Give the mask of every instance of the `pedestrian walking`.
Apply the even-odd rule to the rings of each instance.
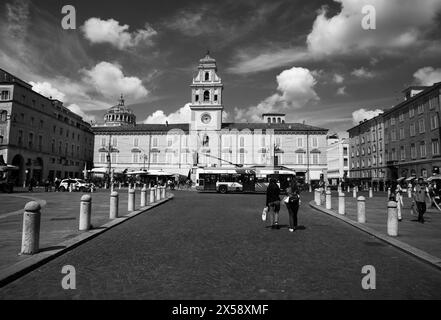
[[[59,192],[61,181],[61,180],[56,177],[54,181],[55,189],[56,192]]]
[[[47,178],[44,183],[45,191],[45,192],[49,192],[50,185],[50,181],[49,178]]]
[[[279,229],[278,223],[279,219],[280,203],[280,189],[278,185],[277,184],[275,179],[270,179],[266,194],[266,207],[268,207],[268,209],[270,216],[271,228],[274,229]]]
[[[424,215],[426,211],[426,204],[428,197],[428,192],[427,188],[424,184],[424,182],[423,178],[419,178],[414,190],[414,194],[413,197],[417,208],[418,214],[418,222],[423,223],[425,222],[424,217]]]
[[[404,207],[403,198],[403,192],[404,192],[400,184],[398,183],[396,187],[395,194],[397,205],[398,221],[402,222],[402,208]]]
[[[295,178],[290,182],[290,186],[286,189],[286,193],[287,195],[284,201],[289,213],[289,232],[293,232],[297,229],[298,223],[298,212],[300,204],[300,190],[297,182]]]

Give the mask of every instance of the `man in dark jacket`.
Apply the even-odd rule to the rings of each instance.
[[[271,179],[266,193],[266,206],[268,207],[270,216],[271,226],[272,229],[278,229],[278,223],[280,207],[280,189],[278,185],[277,184],[275,179]]]

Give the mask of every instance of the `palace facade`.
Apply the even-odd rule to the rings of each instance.
[[[440,144],[441,138],[440,115],[441,83],[436,83],[432,86],[420,87],[410,87],[404,91],[404,101],[374,118],[369,120],[363,121],[356,126],[348,130],[350,137],[350,177],[364,185],[372,184],[381,186],[391,181],[416,178],[420,177],[427,178],[438,173],[441,165],[441,157]]]
[[[6,164],[18,167],[19,171],[13,171],[16,185],[22,185],[26,181],[33,180],[40,183],[47,179],[52,181],[55,177],[62,178],[81,178],[85,167],[89,168],[93,167],[93,145],[94,139],[90,124],[83,121],[81,117],[64,107],[62,102],[45,97],[32,90],[32,86],[0,68],[0,156]]]
[[[199,61],[197,73],[191,84],[191,116],[187,123],[173,124],[137,124],[135,115],[126,105],[122,96],[117,105],[109,109],[104,118],[104,123],[92,128],[95,135],[94,161],[95,167],[112,172],[147,170],[162,170],[174,174],[188,175],[189,170],[199,167],[233,167],[237,165],[250,166],[283,166],[295,170],[298,177],[307,181],[319,179],[321,174],[326,173],[327,163],[326,159],[327,129],[307,125],[303,123],[286,123],[284,114],[264,114],[260,123],[225,123],[222,116],[224,109],[223,100],[224,86],[218,72],[216,60],[208,54]]]

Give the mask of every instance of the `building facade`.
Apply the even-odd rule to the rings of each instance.
[[[363,122],[348,130],[350,137],[350,178],[363,184],[381,185],[400,178],[421,177],[425,178],[438,173],[441,164],[440,147],[441,136],[440,121],[440,92],[441,82],[429,87],[410,87],[404,91],[405,97],[404,101],[374,118]]]
[[[328,137],[327,156],[327,177],[329,185],[338,185],[340,181],[349,177],[349,139],[343,138],[338,137],[338,135]]]
[[[350,170],[349,178],[354,184],[368,186],[372,186],[377,189],[383,189],[385,183],[387,179],[387,174],[385,156],[384,124],[382,114],[372,119],[363,121],[349,130],[350,160],[349,162]]]
[[[70,111],[63,106],[62,102],[44,97],[32,90],[32,86],[7,72],[0,69],[0,154],[7,164],[16,166],[20,169],[14,172],[16,185],[21,185],[32,178],[37,182],[41,182],[47,179],[74,177],[82,177],[85,166],[92,167],[93,163],[93,134],[90,124],[83,121],[81,117]]]
[[[190,169],[201,167],[231,167],[236,165],[251,166],[284,166],[295,170],[299,178],[307,180],[318,180],[326,168],[326,135],[329,130],[298,123],[286,123],[284,114],[270,115],[277,120],[269,122],[265,116],[261,123],[223,123],[223,83],[218,74],[216,61],[208,53],[199,63],[197,72],[191,84],[191,115],[188,123],[174,124],[136,124],[106,125],[109,113],[105,117],[105,123],[93,127],[95,138],[94,162],[96,167],[105,168],[117,172],[142,170],[163,170],[175,174],[187,175]],[[132,112],[126,107],[127,114]]]
[[[417,177],[427,178],[434,174],[438,174],[441,163],[440,143],[441,139],[440,116],[440,94],[441,82],[429,87],[411,87],[405,91],[405,101],[385,112],[383,116],[385,128],[385,157],[390,179]]]

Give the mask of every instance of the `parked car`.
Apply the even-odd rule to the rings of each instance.
[[[72,185],[73,191],[86,192],[90,192],[92,188],[94,190],[96,189],[95,188],[94,184],[89,183],[84,180],[75,178],[73,179],[65,179],[61,181],[60,186],[60,191],[65,192],[65,191],[69,191],[69,185]]]

